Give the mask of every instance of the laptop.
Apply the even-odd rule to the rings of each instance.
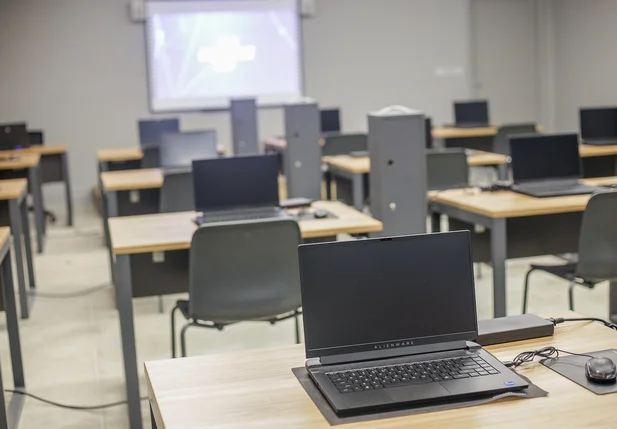
[[[578,134],[573,134],[530,135],[516,135],[510,137],[510,149],[511,165],[514,184],[512,190],[519,193],[539,198],[589,194],[605,189],[600,187],[589,186],[580,182],[582,175],[582,164],[579,152]]]
[[[591,145],[617,145],[617,107],[608,108],[580,108],[580,118],[581,138],[583,143]]]
[[[475,128],[488,127],[490,123],[489,119],[488,102],[484,100],[456,102],[454,104],[455,127],[460,128]]]
[[[322,133],[338,133],[341,131],[340,116],[340,109],[323,109],[325,110],[320,110],[321,130]]]
[[[159,147],[160,167],[167,172],[174,171],[190,171],[194,160],[218,158],[216,131],[205,131],[183,132],[161,134]]]
[[[170,119],[150,120],[141,120],[138,122],[139,140],[141,146],[157,146],[160,142],[161,135],[167,133],[176,133],[180,131],[180,121],[176,118],[168,118]]]
[[[9,124],[0,124],[0,150],[16,150],[30,147],[30,142],[26,123],[11,123]]]
[[[277,218],[291,218],[288,214],[279,207],[279,194],[278,181],[279,167],[277,155],[257,155],[193,161],[193,172],[195,203],[196,211],[204,213],[196,218],[197,225],[208,223]]]
[[[446,402],[456,399],[496,394],[527,388],[529,384],[476,343],[478,332],[470,235],[468,231],[454,232],[307,245],[299,246],[299,256],[307,368],[308,373],[337,414],[348,414],[383,408],[394,408],[429,402]],[[438,260],[448,261],[448,269],[444,270]]]

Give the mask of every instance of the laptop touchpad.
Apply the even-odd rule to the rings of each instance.
[[[438,383],[428,383],[402,387],[395,387],[384,390],[393,401],[400,402],[413,401],[434,398],[447,397],[451,395],[449,391],[443,387]]]

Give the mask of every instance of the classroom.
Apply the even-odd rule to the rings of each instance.
[[[69,428],[89,429],[410,428],[616,427],[617,381],[617,84],[617,62],[611,53],[617,34],[617,0],[1,0],[0,9],[0,255],[0,429]]]

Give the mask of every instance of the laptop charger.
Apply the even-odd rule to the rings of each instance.
[[[552,322],[534,314],[525,314],[521,315],[478,321],[478,336],[477,343],[482,346],[486,346],[551,336],[554,334],[554,326]]]

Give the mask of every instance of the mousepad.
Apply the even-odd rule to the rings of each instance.
[[[533,399],[548,396],[547,392],[535,385],[527,378],[518,374],[529,383],[529,388],[516,392],[471,399],[466,399],[437,404],[412,406],[406,406],[406,408],[393,410],[381,411],[359,414],[348,416],[337,416],[325,398],[310,377],[305,367],[292,368],[292,371],[308,395],[312,400],[329,424],[333,426],[344,424],[366,422],[391,418],[408,416],[455,409],[481,405],[507,398]]]
[[[540,362],[541,364],[596,394],[601,395],[613,393],[617,393],[617,383],[614,382],[609,384],[595,383],[588,380],[585,374],[585,365],[589,358],[582,356],[571,355],[560,357],[557,359],[545,359]],[[617,363],[617,350],[615,349],[601,351],[584,353],[596,357],[608,357]]]

